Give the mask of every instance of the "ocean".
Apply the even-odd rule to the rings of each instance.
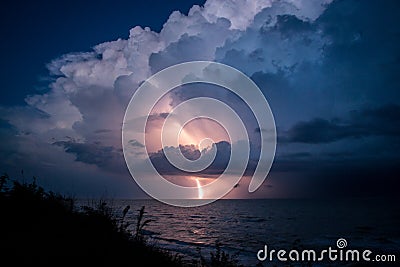
[[[222,250],[232,255],[236,255],[238,261],[245,266],[253,266],[260,264],[256,253],[267,245],[269,249],[279,250],[284,249],[288,251],[293,250],[312,249],[320,251],[329,247],[337,248],[337,240],[343,238],[347,243],[347,249],[371,250],[375,254],[395,255],[397,264],[400,260],[399,250],[400,246],[400,208],[396,199],[374,199],[272,199],[220,200],[202,207],[184,208],[170,206],[154,200],[113,200],[112,204],[117,214],[128,204],[131,208],[125,220],[132,223],[131,228],[133,232],[136,223],[138,210],[145,205],[145,218],[152,221],[143,229],[148,241],[184,256],[185,260],[199,259],[200,252],[207,259],[211,252],[215,251],[216,243],[220,243]],[[325,266],[350,265],[348,261],[335,262],[329,261],[313,262],[311,266]],[[274,258],[272,264],[278,266],[288,266],[288,264],[281,262]],[[270,266],[271,262],[267,260],[260,266]],[[298,262],[293,262],[292,266],[303,266]],[[384,266],[394,266],[386,262]]]

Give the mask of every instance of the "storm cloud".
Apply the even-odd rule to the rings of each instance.
[[[337,180],[339,176],[350,184],[361,177],[371,182],[378,172],[363,171],[363,166],[371,166],[372,161],[376,170],[382,170],[380,177],[382,183],[395,180],[385,169],[393,167],[398,160],[395,152],[399,149],[400,123],[399,78],[398,73],[400,62],[399,5],[394,1],[316,1],[239,1],[209,0],[202,6],[193,6],[187,15],[174,11],[159,32],[137,26],[131,29],[128,38],[101,43],[88,52],[69,53],[47,63],[50,81],[46,90],[41,93],[26,96],[24,106],[0,107],[0,137],[8,142],[1,143],[0,166],[4,171],[16,170],[19,166],[29,166],[39,175],[44,166],[55,166],[60,158],[64,167],[81,178],[84,185],[93,184],[113,173],[122,179],[130,179],[122,153],[121,130],[125,109],[131,97],[140,84],[157,71],[177,63],[195,60],[212,60],[236,67],[254,80],[268,100],[274,115],[278,134],[278,147],[271,175],[277,177],[284,172],[282,183],[304,181],[316,190]],[[240,112],[249,108],[240,106],[236,96],[227,94],[214,87],[196,92],[195,87],[170,94],[170,106],[195,96],[204,95],[223,100]],[[254,153],[259,145],[259,133],[252,117],[244,112],[243,119],[247,124]],[[166,161],[161,150],[149,156],[162,173],[177,173]],[[223,170],[228,153],[222,153],[208,171],[217,174]],[[181,147],[188,158],[195,158],[200,152],[192,147]],[[150,118],[150,124],[166,118],[168,113],[163,111]],[[130,146],[144,147],[138,140],[130,140]],[[309,177],[325,177],[322,182]],[[251,165],[258,155],[253,153]],[[104,183],[114,185],[115,179]],[[66,177],[61,184],[69,183]],[[374,185],[367,187],[373,192]]]
[[[315,118],[309,121],[299,122],[287,131],[287,133],[279,140],[289,142],[294,142],[314,144],[332,142],[348,138],[359,138],[373,136],[393,136],[395,137],[400,135],[400,106],[398,105],[392,104],[373,109],[365,109],[357,111],[351,111],[347,119],[339,118],[329,120],[321,118]]]
[[[186,172],[178,169],[169,162],[164,153],[165,149],[173,150],[177,152],[178,149],[185,157],[190,160],[195,160],[200,157],[202,152],[207,154],[207,151],[201,151],[194,146],[185,145],[187,146],[180,146],[179,148],[171,147],[167,147],[155,153],[150,154],[150,159],[152,163],[159,173],[169,175],[192,175],[193,173]],[[215,144],[217,151],[216,156],[212,164],[202,171],[197,173],[198,175],[207,174],[220,174],[224,171],[228,164],[230,157],[231,149],[231,145],[227,142],[223,141]]]

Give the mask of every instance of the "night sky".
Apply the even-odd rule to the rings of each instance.
[[[0,122],[0,170],[18,179],[38,178],[38,182],[48,189],[84,197],[102,196],[135,198],[145,196],[129,175],[121,149],[121,127],[125,110],[133,93],[142,82],[158,71],[175,64],[195,60],[210,60],[233,66],[247,75],[258,85],[271,106],[277,128],[277,150],[272,170],[261,188],[253,194],[246,193],[246,186],[238,186],[236,197],[352,197],[391,196],[399,193],[400,151],[400,22],[398,1],[312,0],[258,1],[211,0],[206,1],[99,1],[95,3],[40,1],[30,3],[12,2],[4,3],[0,13],[2,40]],[[249,176],[256,165],[260,130],[242,102],[222,89],[211,86],[198,85],[179,88],[167,96],[153,114],[150,132],[156,132],[160,122],[175,105],[194,96],[213,97],[235,107],[245,121],[253,150],[248,168]],[[184,153],[189,158],[199,152],[191,142],[207,134],[219,136],[219,155],[207,174],[221,172],[229,153],[229,145],[219,132],[206,123],[192,126],[191,133],[181,144],[186,145]],[[166,164],[160,147],[154,145],[151,157],[160,171],[169,176],[179,175]],[[143,145],[132,141],[133,146]]]

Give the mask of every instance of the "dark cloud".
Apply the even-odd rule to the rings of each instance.
[[[231,146],[228,142],[222,141],[215,144],[217,151],[216,157],[211,165],[202,171],[195,174],[221,174],[225,169],[229,161],[231,149]],[[150,159],[157,171],[162,174],[180,174],[178,175],[187,174],[191,175],[194,173],[189,173],[179,170],[169,162],[164,153],[164,150],[159,150],[159,151],[150,155]],[[194,145],[186,145],[184,146],[180,145],[179,148],[173,147],[167,147],[163,149],[179,150],[179,149],[186,158],[190,160],[195,160],[200,157],[201,153]]]
[[[98,142],[92,143],[80,143],[72,141],[58,141],[53,144],[64,148],[65,152],[75,155],[76,161],[95,165],[100,168],[107,171],[120,173],[126,171],[126,167],[122,153],[122,149],[117,149],[112,146],[105,146]]]
[[[372,123],[376,121],[388,126],[392,125],[396,127],[392,129],[386,128],[384,129],[389,135],[394,129],[393,134],[399,134],[398,130],[400,119],[400,105],[394,104],[389,104],[387,105],[381,106],[375,109],[371,108],[364,109],[360,111],[353,111],[352,113],[353,119],[358,120],[367,120]]]
[[[281,34],[283,38],[291,38],[292,36],[296,36],[299,34],[314,31],[314,24],[310,23],[309,21],[305,21],[300,19],[294,15],[278,15],[277,17],[277,21],[273,28]]]
[[[133,140],[129,140],[128,142],[131,146],[136,147],[142,148],[145,147],[143,144],[138,141],[134,139]]]
[[[340,158],[324,159],[312,158],[312,160],[298,161],[287,161],[277,160],[273,166],[272,174],[277,173],[283,174],[283,179],[279,183],[288,190],[295,184],[294,192],[306,194],[309,197],[327,197],[331,196],[342,197],[362,197],[385,196],[397,196],[400,183],[397,175],[400,170],[399,165],[393,161],[386,161],[383,159],[355,159],[354,156],[349,159]],[[297,172],[295,176],[292,175],[293,171]]]
[[[354,137],[359,137],[363,135],[363,130],[353,126],[341,125],[332,121],[320,118],[317,118],[307,122],[300,122],[293,126],[287,133],[287,138],[283,137],[280,139],[281,141],[294,142],[306,143],[313,144],[333,142],[339,140],[343,138]]]
[[[165,113],[166,112],[162,113],[158,113],[150,114],[147,119],[147,121],[151,122],[152,121],[156,121],[163,120],[161,121],[165,120],[168,117],[169,113]]]
[[[229,162],[231,154],[231,143],[224,141],[222,141],[215,144],[217,151],[214,161],[205,169],[199,172],[191,173],[179,170],[169,162],[164,153],[164,150],[167,149],[174,151],[180,150],[185,157],[190,160],[194,160],[198,159],[201,155],[201,153],[209,153],[205,150],[201,151],[199,150],[193,145],[186,145],[184,146],[180,145],[179,148],[175,147],[167,147],[155,153],[151,153],[149,158],[156,169],[159,173],[166,175],[194,175],[192,174],[201,175],[217,175],[222,174],[225,170]],[[245,172],[246,175],[251,175],[254,171],[258,163],[259,155],[259,150],[252,148],[253,144],[250,144],[250,157]]]
[[[400,105],[390,104],[392,105],[385,105],[378,108],[372,109],[371,108],[358,111],[351,111],[348,119],[337,119],[329,120],[320,118],[316,118],[306,122],[299,122],[287,131],[286,135],[280,138],[281,141],[313,144],[334,142],[346,138],[360,138],[374,135],[379,136],[400,136]]]
[[[282,158],[288,160],[288,159],[293,160],[299,160],[303,159],[308,160],[309,158],[312,154],[308,152],[297,152],[295,153],[287,154],[281,157]]]
[[[97,134],[99,134],[112,132],[112,130],[108,129],[99,129],[94,132]]]
[[[339,90],[341,94],[336,94],[336,101],[352,100],[356,104],[362,97],[363,102],[368,104],[379,103],[388,103],[398,98],[398,89],[400,85],[398,75],[400,52],[397,45],[400,41],[399,28],[400,20],[398,14],[400,7],[397,1],[389,1],[382,3],[375,1],[343,1],[339,0],[332,3],[322,16],[318,18],[317,22],[325,37],[331,41],[323,49],[324,58],[321,68],[321,77],[326,83],[326,87],[333,91]]]
[[[182,153],[187,159],[192,160],[196,160],[201,156],[201,152],[193,145],[179,145],[179,148]],[[165,149],[169,149],[167,146]]]

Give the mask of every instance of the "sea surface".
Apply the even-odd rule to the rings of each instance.
[[[111,204],[118,216],[127,205],[131,207],[126,217],[125,221],[133,223],[129,229],[134,231],[138,210],[145,205],[145,219],[153,220],[145,227],[144,232],[149,241],[184,256],[185,260],[199,259],[199,255],[209,258],[211,252],[215,251],[216,243],[220,243],[223,250],[231,255],[236,255],[238,262],[246,266],[255,266],[258,262],[256,253],[266,245],[271,249],[284,249],[288,251],[292,249],[312,249],[319,250],[326,249],[330,246],[336,249],[336,241],[340,238],[344,238],[347,242],[347,249],[368,249],[377,254],[392,254],[396,256],[397,263],[387,263],[381,266],[395,266],[400,265],[400,208],[398,200],[387,199],[268,199],[230,200],[220,200],[205,206],[190,208],[182,208],[170,206],[154,200],[113,200]],[[348,262],[312,263],[312,266],[321,266],[352,265]],[[272,265],[285,266],[282,262],[275,260]],[[271,266],[271,262],[265,261],[262,266]],[[293,266],[299,265],[294,262]]]

